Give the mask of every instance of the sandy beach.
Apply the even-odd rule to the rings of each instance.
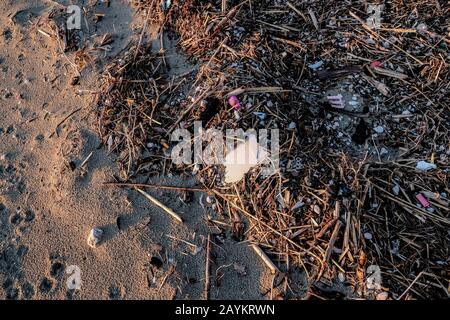
[[[341,27],[317,8],[300,10],[285,0],[262,13],[290,17],[277,24],[262,21],[258,32],[246,34],[238,23],[254,25],[245,14],[259,9],[234,1],[204,20],[185,21],[170,10],[186,10],[177,3],[162,10],[161,26],[151,10],[146,14],[139,1],[2,0],[0,10],[0,299],[165,299],[337,299],[427,299],[434,296],[449,298],[449,266],[448,147],[448,104],[443,100],[448,84],[448,58],[441,51],[431,63],[425,55],[406,52],[396,30],[391,37],[380,39],[362,27],[353,42],[342,45],[329,37],[300,41],[293,37],[332,28],[339,40]],[[262,179],[257,172],[230,187],[217,180],[222,168],[168,165],[170,151],[165,132],[174,127],[190,128],[193,120],[206,119],[219,125],[273,127],[281,130],[281,175]],[[357,69],[328,62],[340,51],[334,48],[319,55],[310,52],[327,41],[347,50],[360,45],[384,63],[350,53],[339,61],[364,66]],[[59,36],[56,30],[66,23],[68,5],[75,5],[84,9],[80,30]],[[375,289],[367,286],[368,267],[376,266],[386,280]],[[133,182],[148,186],[140,188],[181,217],[183,223],[137,190]],[[108,100],[122,90],[128,80],[134,91],[125,94],[119,108]],[[94,248],[86,241],[93,227],[101,229],[101,238]],[[199,106],[204,103],[221,105],[209,117]],[[136,87],[142,82],[156,92],[154,97]],[[401,67],[389,61],[399,56],[409,60]],[[430,172],[415,168],[420,159],[430,166]],[[425,47],[444,51],[445,40]],[[440,109],[438,117],[431,116],[421,107]],[[284,70],[274,68],[270,77],[264,67],[278,63]],[[175,36],[174,30],[159,33],[169,27],[190,30]],[[143,75],[139,71],[144,64],[154,68]],[[138,118],[132,111],[150,105]],[[235,94],[239,109],[226,99]],[[310,33],[296,30],[305,21]],[[372,47],[373,38],[389,45]],[[269,59],[258,59],[269,52],[276,51]],[[317,103],[324,96],[331,104]],[[322,71],[324,60],[331,68]],[[351,14],[352,23],[362,24]],[[135,69],[129,66],[142,61]]]

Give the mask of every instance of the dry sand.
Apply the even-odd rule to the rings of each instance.
[[[200,194],[196,193],[191,202],[183,203],[176,191],[147,190],[182,216],[186,223],[181,226],[135,191],[103,186],[119,171],[113,157],[101,144],[95,132],[95,118],[92,114],[92,93],[97,89],[101,66],[83,71],[79,86],[69,85],[74,73],[71,63],[58,49],[56,43],[37,31],[36,23],[57,2],[48,0],[3,0],[0,4],[0,299],[203,299],[206,227],[205,218],[215,212],[199,203]],[[248,244],[236,242],[227,234],[215,237],[210,297],[214,299],[265,299],[271,296],[272,277]],[[100,58],[103,65],[115,56],[133,39],[138,38],[141,30],[135,26],[138,22],[126,1],[117,0],[108,8],[103,8],[105,18],[91,29],[88,36],[99,37],[108,32],[114,36],[113,50]],[[69,277],[65,270],[72,265],[80,267],[82,284],[80,290],[68,290],[66,283]],[[104,240],[96,249],[87,245],[87,237],[92,227],[101,227],[105,232]],[[173,71],[182,73],[187,67],[184,58],[177,56],[172,41],[168,41]],[[154,183],[190,186],[196,182],[174,177],[155,179]],[[151,257],[157,257],[164,263],[158,270],[150,264]],[[298,288],[291,288],[295,294],[300,294],[304,288],[299,274]],[[55,130],[60,122],[80,107],[72,116]],[[92,156],[82,169],[80,165],[92,151]],[[200,247],[200,251],[174,237]],[[240,274],[242,265],[247,275]]]

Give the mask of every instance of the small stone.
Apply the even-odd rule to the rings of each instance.
[[[320,214],[321,213],[321,209],[318,205],[314,205],[313,209],[316,214]]]
[[[365,233],[364,234],[364,238],[367,240],[372,240],[373,237],[371,233],[367,232]]]
[[[215,197],[213,196],[208,196],[206,197],[206,201],[209,205],[210,204],[214,203],[215,199]]]
[[[88,245],[94,248],[98,246],[98,245],[101,241],[104,233],[102,229],[98,228],[93,228],[90,232],[87,242],[88,242]]]
[[[342,283],[344,283],[346,279],[345,274],[343,272],[339,272],[338,275],[338,280]]]
[[[308,65],[308,67],[312,69],[312,70],[316,70],[322,66],[323,65],[323,61],[317,61],[313,64]]]
[[[393,193],[396,195],[398,195],[400,191],[400,189],[399,185],[396,184],[392,189]]]
[[[382,126],[378,126],[374,128],[374,131],[379,134],[382,134],[384,131],[384,127]]]

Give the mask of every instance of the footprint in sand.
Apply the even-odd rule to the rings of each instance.
[[[35,290],[34,286],[30,283],[26,281],[21,285],[21,288],[23,299],[28,299],[26,300],[33,299],[35,294]]]
[[[4,281],[3,286],[2,286],[5,291],[6,295],[6,299],[11,300],[16,300],[20,299],[21,293],[20,289],[18,288],[16,283],[14,279],[9,278]]]
[[[10,220],[9,221],[11,225],[15,228],[16,232],[20,235],[22,235],[28,232],[30,227],[32,223],[35,219],[35,215],[33,211],[29,209],[24,212],[20,207],[18,207],[15,213],[10,216]]]
[[[54,262],[51,267],[50,274],[53,278],[58,279],[60,279],[64,273],[65,267],[62,263],[57,261],[58,262]]]
[[[54,282],[46,277],[43,277],[41,281],[39,287],[39,289],[40,293],[45,295],[46,294],[50,293],[54,286]]]
[[[120,288],[115,286],[110,286],[108,290],[108,296],[110,300],[118,300],[123,299],[124,295],[124,288]]]

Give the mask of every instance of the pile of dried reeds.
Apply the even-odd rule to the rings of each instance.
[[[220,128],[280,128],[281,165],[279,174],[264,178],[253,170],[238,184],[224,185],[219,166],[206,166],[197,173],[205,188],[216,197],[218,214],[232,222],[232,233],[239,240],[245,236],[260,247],[288,273],[293,266],[301,266],[311,283],[309,297],[341,293],[335,283],[352,290],[351,296],[372,298],[384,291],[395,299],[448,297],[450,235],[449,140],[449,57],[447,32],[449,13],[444,1],[386,1],[381,27],[374,29],[368,26],[366,2],[322,1],[249,0],[245,1],[172,1],[170,8],[161,8],[159,1],[139,0],[134,3],[154,22],[160,23],[164,32],[177,32],[180,49],[200,65],[189,93],[174,106],[166,102],[180,96],[179,89],[161,75],[161,60],[151,54],[148,47],[131,48],[123,59],[112,65],[106,74],[104,91],[99,104],[100,133],[110,149],[118,151],[126,172],[125,179],[131,179],[142,173],[181,172],[192,168],[173,166],[163,151],[170,151],[169,132],[179,126],[190,129],[194,120],[202,119],[201,101],[208,98],[217,99],[219,106],[205,125]],[[350,92],[361,97],[361,108],[355,111],[334,108],[327,103],[326,92],[331,89]],[[225,100],[230,92],[237,93],[243,107],[238,120]],[[370,270],[381,270],[381,286],[371,286]],[[416,170],[417,162],[423,160],[437,166],[432,171]],[[150,156],[141,158],[142,149],[151,148]],[[346,128],[338,125],[346,118]],[[284,298],[290,297],[285,288]]]

